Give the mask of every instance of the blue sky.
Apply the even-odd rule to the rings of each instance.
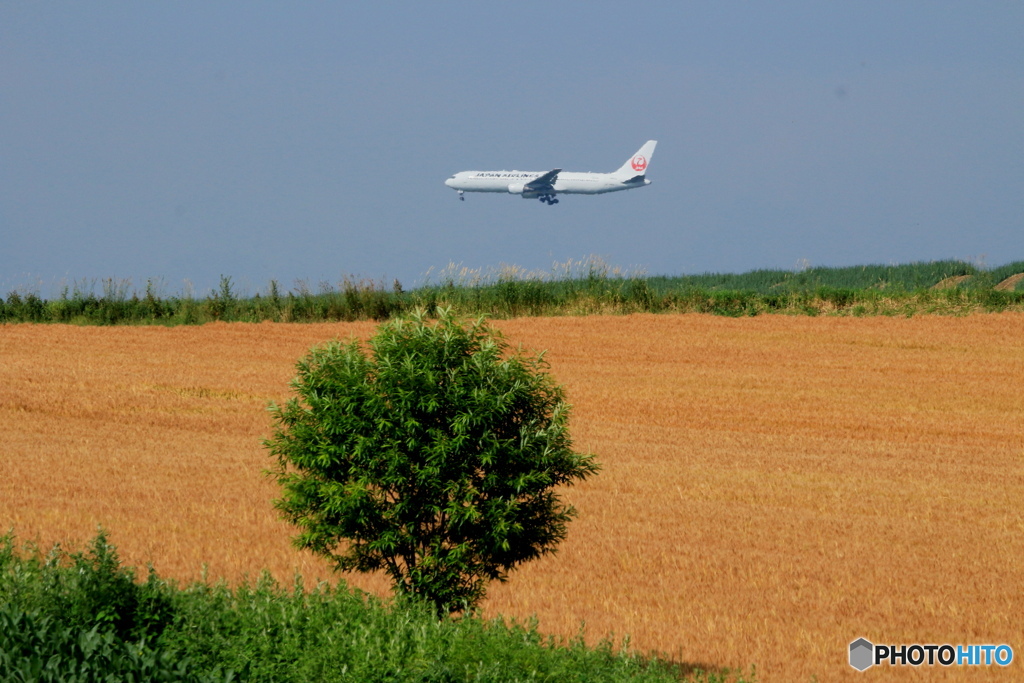
[[[152,278],[167,295],[190,289],[203,296],[226,274],[246,293],[263,292],[272,277],[289,289],[297,281],[338,283],[345,275],[415,284],[450,263],[485,269],[511,263],[534,271],[595,254],[613,265],[669,274],[964,259],[994,266],[1024,258],[1024,4],[1018,2],[648,2],[515,3],[7,2],[0,4],[0,295],[19,287],[51,294],[63,284],[129,278],[140,289]],[[511,196],[469,195],[464,203],[442,181],[460,169],[613,171],[648,139],[660,140],[643,189],[594,197],[569,196],[553,207]]]

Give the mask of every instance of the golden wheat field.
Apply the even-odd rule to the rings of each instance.
[[[546,350],[551,369],[574,405],[572,429],[578,447],[594,452],[604,469],[597,477],[564,492],[580,513],[558,553],[525,566],[490,591],[485,613],[538,618],[542,631],[572,636],[585,620],[589,640],[630,634],[632,647],[715,668],[756,666],[760,681],[927,679],[1024,679],[1024,314],[992,314],[963,317],[849,318],[763,316],[744,319],[683,315],[522,319],[494,323],[514,345]],[[263,324],[126,328],[0,325],[0,525],[24,540],[82,546],[102,523],[127,565],[153,564],[161,575],[189,582],[203,575],[235,581],[266,568],[288,583],[296,570],[310,579],[331,576],[325,565],[289,547],[289,529],[270,508],[276,488],[261,472],[271,464],[260,441],[271,432],[266,403],[287,398],[295,361],[311,346],[332,338],[371,335],[373,324]],[[1010,644],[1016,657],[1009,668],[851,669],[847,662],[847,644],[861,635],[874,643]],[[349,576],[350,583],[385,595],[388,586],[382,578]]]

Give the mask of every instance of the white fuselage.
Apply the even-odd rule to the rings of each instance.
[[[593,195],[642,187],[650,184],[645,175],[657,142],[650,139],[617,170],[611,173],[573,172],[563,172],[561,167],[542,172],[516,171],[465,171],[454,174],[444,182],[447,186],[458,191],[461,200],[465,192],[487,192],[517,194],[524,198],[534,198],[550,205],[558,203],[557,194],[578,194]]]
[[[544,175],[547,172],[514,171],[464,171],[455,174],[444,182],[448,187],[465,192],[504,192],[522,195],[522,186]],[[622,178],[610,173],[568,172],[560,172],[552,186],[557,194],[598,194],[635,188],[649,185],[651,181],[645,178],[625,182]]]

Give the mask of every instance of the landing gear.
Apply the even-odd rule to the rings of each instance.
[[[540,195],[539,199],[542,203],[546,203],[549,205],[553,205],[559,203],[559,200],[553,195]]]
[[[465,191],[459,190],[458,192],[459,200],[461,201],[465,201],[464,192]]]

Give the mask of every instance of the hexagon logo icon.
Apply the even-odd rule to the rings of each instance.
[[[851,666],[859,671],[863,671],[873,665],[873,644],[863,638],[859,638],[849,644],[849,662]]]

